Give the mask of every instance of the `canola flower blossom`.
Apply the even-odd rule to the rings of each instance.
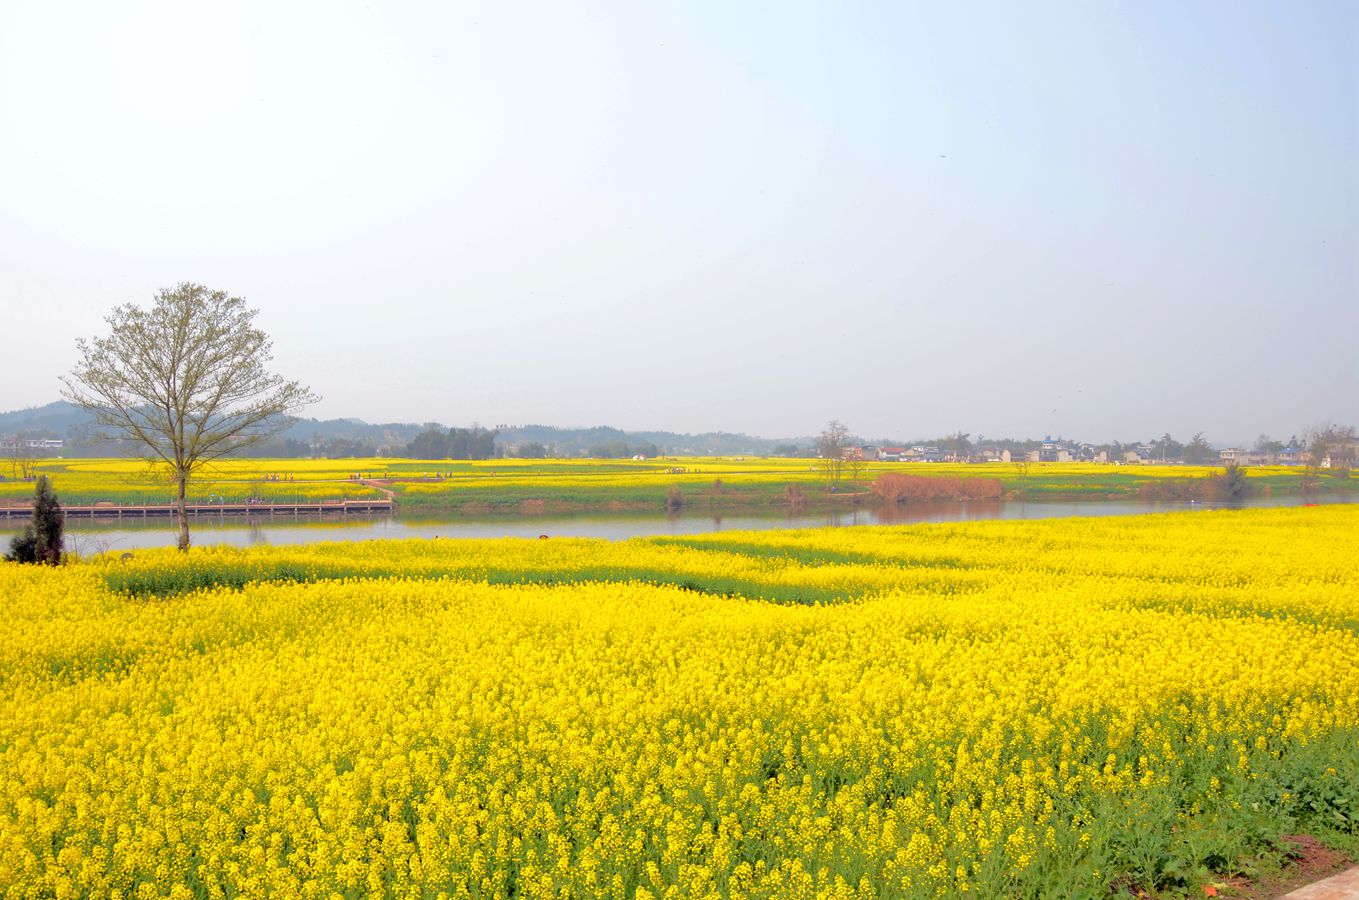
[[[138,553],[128,562],[102,558],[59,569],[0,566],[0,895],[20,897],[768,897],[1107,896],[1112,884],[1181,889],[1294,827],[1354,828],[1359,787],[1359,506],[1306,509],[729,534],[624,541],[428,541]]]

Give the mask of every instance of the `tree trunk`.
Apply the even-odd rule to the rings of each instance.
[[[178,524],[178,534],[177,549],[182,552],[187,552],[190,542],[186,505],[186,486],[187,478],[181,472],[177,477],[176,515]]]

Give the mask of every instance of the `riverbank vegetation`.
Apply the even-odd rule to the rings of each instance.
[[[1354,849],[1359,799],[1359,508],[1344,506],[1129,517],[724,534],[611,542],[588,540],[419,541],[140,552],[50,568],[0,564],[0,747],[0,893],[12,896],[200,896],[761,897],[1108,896],[1111,891],[1189,894],[1282,856],[1285,835],[1305,833]]]

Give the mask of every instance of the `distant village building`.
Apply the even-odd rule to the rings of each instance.
[[[877,458],[881,461],[889,461],[896,462],[902,460],[907,452],[906,448],[902,447],[893,447],[885,446],[878,449],[878,453]]]
[[[1063,443],[1047,438],[1038,450],[1028,451],[1028,462],[1070,462],[1074,459],[1071,450]]]
[[[12,451],[20,449],[43,451],[61,450],[65,442],[61,439],[23,438],[11,436],[0,438],[0,451]]]
[[[1332,446],[1320,463],[1321,468],[1351,468],[1359,457],[1359,442],[1341,442]]]
[[[1074,461],[1104,463],[1109,462],[1109,455],[1107,451],[1103,450],[1088,442],[1083,442],[1078,444],[1067,443],[1067,448],[1071,453]]]

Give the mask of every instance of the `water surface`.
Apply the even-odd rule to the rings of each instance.
[[[587,537],[617,539],[653,535],[685,535],[727,531],[990,520],[1123,515],[1224,508],[1287,507],[1317,502],[1299,497],[1257,499],[1234,504],[1216,502],[1108,500],[1054,502],[1044,501],[978,501],[930,503],[792,514],[721,514],[691,510],[675,514],[596,514],[476,517],[398,515],[390,516],[232,516],[194,519],[191,528],[194,544],[245,546],[348,540],[377,540],[406,538]],[[132,521],[73,519],[67,530],[68,549],[81,554],[173,545],[177,536],[171,518]],[[0,521],[0,540],[7,547],[9,536],[22,530],[22,521]],[[1347,502],[1349,498],[1327,498],[1324,502]]]

